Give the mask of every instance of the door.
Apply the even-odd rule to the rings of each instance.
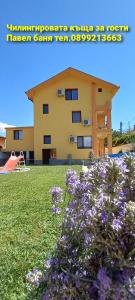
[[[98,155],[100,156],[104,155],[105,151],[104,143],[104,139],[99,139],[98,142]]]
[[[49,164],[50,155],[51,153],[51,149],[42,149],[42,160],[44,165]]]

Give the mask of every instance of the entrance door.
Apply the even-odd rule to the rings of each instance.
[[[44,165],[47,164],[49,164],[50,155],[51,153],[51,149],[42,149],[42,160]]]
[[[104,140],[103,137],[101,140],[101,137],[98,141],[98,155],[101,156],[105,154]]]

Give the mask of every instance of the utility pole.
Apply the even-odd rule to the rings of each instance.
[[[123,131],[123,124],[121,120],[120,125],[120,132],[122,135]]]
[[[128,130],[129,134],[131,130],[130,123],[131,122],[128,122]]]

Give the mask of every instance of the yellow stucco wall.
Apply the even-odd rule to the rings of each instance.
[[[107,89],[104,87],[102,88],[102,86],[98,86],[96,90],[96,98],[97,102],[96,100],[97,105],[104,105],[109,102],[109,104],[111,104],[110,99],[112,98],[111,91],[112,90]],[[102,92],[98,92],[98,87],[103,89],[102,90]]]
[[[6,147],[5,151],[34,151],[34,128],[32,127],[16,127],[14,128],[7,128],[6,131],[6,136],[7,138],[6,143]],[[14,140],[14,130],[22,130],[23,132],[23,139],[21,140]]]
[[[72,123],[72,111],[81,111],[82,115],[82,119],[88,119],[92,120],[92,93],[91,91],[92,87],[91,82],[78,77],[78,76],[71,75],[58,81],[54,82],[49,86],[41,86],[41,88],[37,90],[34,96],[34,151],[35,160],[42,160],[42,149],[51,149],[56,148],[57,159],[67,159],[68,154],[71,154],[73,159],[87,159],[90,151],[90,149],[77,149],[77,144],[69,144],[69,135],[78,136],[92,136],[92,126],[83,126],[82,123]],[[57,88],[78,88],[79,99],[75,101],[70,100],[65,100],[65,97],[57,97]],[[108,88],[103,87],[103,93],[96,93],[96,105],[106,105],[106,102],[110,100],[111,103],[111,94]],[[52,139],[51,145],[45,145],[43,142],[43,135],[51,135]],[[49,115],[43,114],[43,104],[49,104]],[[100,86],[96,86],[96,90],[98,87],[102,87],[100,83]]]

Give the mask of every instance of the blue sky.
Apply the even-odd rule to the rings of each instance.
[[[119,122],[122,121],[125,129],[128,125],[129,120],[132,126],[135,122],[135,97],[134,95],[135,83],[135,19],[134,15],[135,9],[135,0],[126,1],[120,0],[107,1],[109,0],[96,1],[86,0],[81,1],[73,0],[64,1],[60,0],[55,1],[37,0],[25,0],[21,1],[13,0],[0,0],[0,7],[1,14],[0,23],[0,69],[1,73],[0,88],[0,123],[4,123],[18,126],[33,125],[33,110],[32,103],[28,101],[24,92],[35,85],[47,79],[58,72],[68,67],[73,67],[116,84],[120,86],[120,90],[114,98],[113,102],[112,117],[112,126],[115,130],[119,128]],[[130,32],[124,34],[124,42],[113,44],[107,43],[59,43],[53,42],[52,44],[42,43],[8,43],[5,41],[7,32],[6,24],[21,25],[94,25],[126,25],[130,26]]]

